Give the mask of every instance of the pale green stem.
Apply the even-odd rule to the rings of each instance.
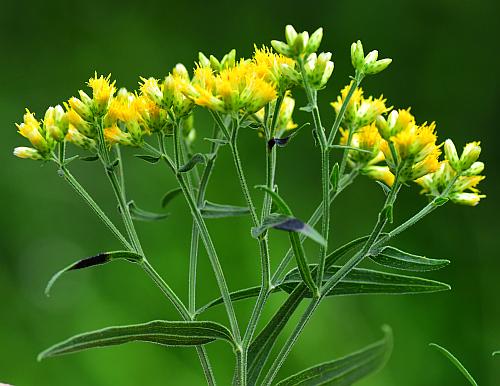
[[[190,252],[189,277],[189,288],[188,297],[189,301],[188,306],[191,314],[196,315],[196,292],[197,266],[199,243],[199,231],[195,221],[193,220],[191,239]],[[213,170],[216,158],[212,157],[207,163],[204,169],[198,186],[197,203],[199,208],[204,203],[206,190]],[[210,153],[217,154],[220,145],[214,142],[211,146]],[[215,127],[213,133],[213,138],[218,138],[218,131]]]
[[[98,217],[108,228],[113,234],[127,250],[132,250],[132,246],[103,211],[87,192],[74,177],[67,168],[66,166],[60,166],[60,172],[64,178],[69,184],[83,199],[89,206]]]
[[[184,177],[176,168],[171,159],[165,153],[161,153],[162,157],[173,172],[179,184],[194,219],[200,232],[200,236],[203,242],[213,269],[224,303],[233,335],[238,346],[241,344],[241,337],[234,309],[230,296],[230,294],[219,259],[211,238],[207,227],[194,198],[191,193],[188,187]],[[179,144],[179,128],[177,124],[174,130],[174,146],[178,148]]]
[[[361,83],[364,77],[364,75],[356,73],[347,95],[343,102],[334,122],[331,129],[328,140],[328,146],[334,145],[333,143],[340,127],[343,118],[348,105],[355,91]]]
[[[317,102],[317,91],[312,89],[309,84],[303,61],[300,57],[298,62],[308,102],[312,110],[312,114],[316,132],[318,137],[321,151],[321,173],[322,195],[322,235],[325,241],[325,245],[320,245],[320,254],[316,280],[316,285],[318,289],[321,285],[323,280],[325,261],[327,256],[329,235],[330,215],[330,149],[327,142],[326,134],[322,125]]]

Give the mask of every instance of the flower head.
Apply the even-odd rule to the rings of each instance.
[[[348,104],[347,104],[342,123],[345,127],[354,129],[364,126],[369,125],[377,119],[382,114],[389,110],[385,104],[386,100],[381,96],[375,99],[371,96],[366,99],[363,95],[363,90],[360,88],[356,88],[353,92]],[[332,106],[337,114],[339,114],[343,104],[353,84],[352,82],[341,90],[341,95],[337,96],[337,101],[331,103]]]
[[[102,75],[98,77],[96,72],[94,77],[89,79],[88,84],[92,89],[93,93],[93,99],[97,115],[101,115],[105,113],[112,98],[116,90],[115,85],[115,81],[111,82],[110,79],[111,75],[109,74],[106,78]]]

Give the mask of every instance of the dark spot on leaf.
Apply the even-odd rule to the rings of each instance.
[[[69,270],[74,270],[81,269],[93,266],[107,263],[109,259],[108,253],[102,253],[98,255],[97,255],[87,258],[81,260],[74,264]]]
[[[298,219],[292,218],[274,226],[275,230],[276,229],[287,231],[296,231],[300,230],[304,228],[304,223]]]

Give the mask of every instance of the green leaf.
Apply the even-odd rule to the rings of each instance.
[[[91,162],[95,161],[99,159],[99,156],[97,155],[92,155],[90,156],[80,157],[79,159],[82,161]]]
[[[328,296],[351,295],[376,294],[407,294],[437,292],[451,289],[447,284],[423,278],[408,276],[361,268],[354,268],[326,295]],[[285,277],[284,281],[280,284],[280,288],[290,293],[294,290],[301,278],[300,274],[295,267]],[[326,271],[324,277],[325,282],[339,270],[342,266],[330,266]],[[310,297],[312,293],[308,292],[305,296]]]
[[[356,151],[364,153],[372,154],[372,151],[367,150],[351,146],[343,145],[332,145],[329,147],[334,148],[344,149]]]
[[[162,220],[166,218],[171,214],[168,213],[157,213],[146,211],[142,209],[141,209],[136,205],[134,201],[130,201],[128,204],[131,215],[134,220],[139,221],[157,221]]]
[[[156,156],[146,155],[136,154],[134,156],[145,161],[149,163],[154,164],[158,163],[161,158],[160,156]]]
[[[472,385],[477,386],[477,383],[468,371],[462,364],[453,354],[443,347],[439,345],[434,343],[430,343],[429,345],[435,348],[439,351],[453,363],[459,370],[469,382]]]
[[[265,218],[260,226],[252,228],[252,237],[257,238],[270,228],[292,232],[296,232],[301,233],[321,245],[326,247],[326,242],[322,235],[309,225],[294,217],[273,213]]]
[[[295,288],[284,303],[262,330],[255,339],[250,346],[248,354],[248,381],[249,385],[255,385],[278,337],[292,315],[308,292],[306,285],[301,282]],[[325,267],[329,267],[350,252],[359,248],[367,240],[369,236],[363,236],[343,245],[335,250],[326,258]]]
[[[161,201],[161,204],[162,208],[165,208],[170,202],[173,199],[182,192],[182,189],[180,188],[176,188],[167,192],[163,197]]]
[[[241,216],[249,214],[250,212],[248,207],[235,206],[219,204],[208,201],[205,201],[203,205],[200,209],[201,214],[205,218],[221,218],[228,217]]]
[[[426,271],[437,270],[447,266],[450,262],[449,260],[441,259],[432,259],[421,256],[411,254],[390,246],[386,246],[375,256],[369,256],[373,261],[383,266],[402,270],[415,271]]]
[[[229,141],[224,139],[214,138],[203,138],[204,140],[221,146],[229,144]]]
[[[237,301],[257,297],[260,291],[260,286],[254,286],[256,287],[251,287],[232,292],[230,293],[230,297],[231,301],[235,302]],[[218,297],[199,308],[196,312],[197,315],[200,315],[208,309],[223,303],[223,297]],[[279,290],[279,288],[275,288],[272,292],[275,292]]]
[[[387,185],[380,181],[375,180],[376,183],[381,187],[383,191],[386,196],[390,193],[391,189]]]
[[[393,346],[393,340],[392,331],[389,326],[383,326],[384,337],[383,339],[364,348],[339,359],[323,363],[307,369],[278,382],[276,386],[317,386],[321,385],[340,386],[349,386],[358,381],[376,372],[385,366],[392,352]]]
[[[148,342],[166,346],[193,346],[206,344],[217,340],[224,340],[233,344],[233,339],[229,330],[225,327],[215,322],[199,321],[177,321],[177,322],[157,320],[146,323],[133,325],[108,327],[103,329],[77,335],[53,346],[39,354],[38,359],[39,361],[47,358],[81,351],[94,348],[118,345],[125,343],[136,341]]]
[[[496,351],[492,353],[492,356],[495,356],[500,355],[500,350],[498,351]]]
[[[196,153],[191,157],[187,163],[181,166],[178,170],[180,172],[187,172],[191,170],[193,168],[199,163],[203,163],[204,164],[208,161],[209,157],[209,156],[206,155],[201,153]]]
[[[100,253],[100,254],[82,259],[68,266],[54,274],[47,284],[45,291],[46,296],[50,296],[50,291],[55,282],[65,273],[69,271],[82,269],[98,265],[102,265],[115,260],[126,260],[130,262],[136,263],[140,263],[143,258],[141,255],[128,251],[115,251],[111,252]]]

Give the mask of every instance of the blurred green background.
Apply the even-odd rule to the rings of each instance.
[[[395,245],[418,254],[453,260],[448,269],[426,275],[452,284],[452,292],[416,296],[349,297],[326,300],[313,319],[281,372],[280,378],[306,367],[345,354],[381,337],[380,325],[391,324],[395,337],[395,351],[386,369],[358,384],[366,386],[462,385],[466,382],[442,356],[426,345],[432,341],[443,345],[459,356],[482,385],[497,385],[500,378],[500,359],[491,357],[492,350],[500,348],[499,186],[498,71],[499,3],[494,1],[452,0],[275,2],[256,0],[246,2],[92,1],[2,1],[0,17],[0,111],[2,134],[0,145],[0,199],[2,203],[0,227],[0,381],[20,385],[203,385],[202,375],[194,349],[169,349],[147,344],[131,344],[114,348],[92,351],[37,363],[36,354],[46,347],[73,334],[110,325],[178,318],[173,308],[135,265],[119,263],[65,276],[54,289],[51,299],[42,294],[50,274],[79,258],[119,247],[112,237],[57,174],[53,166],[13,158],[12,147],[27,144],[17,133],[13,122],[20,122],[26,105],[41,118],[46,107],[64,101],[74,94],[94,72],[111,73],[121,87],[136,88],[139,75],[162,77],[179,61],[191,68],[199,50],[220,56],[235,46],[241,56],[250,56],[253,46],[283,38],[284,24],[291,23],[301,30],[325,27],[322,49],[333,52],[336,69],[327,89],[320,94],[324,120],[330,125],[334,117],[328,105],[351,75],[349,44],[360,37],[365,46],[395,59],[388,71],[364,81],[365,92],[388,97],[388,103],[397,107],[411,106],[419,122],[437,120],[441,140],[452,136],[459,147],[467,140],[481,139],[488,177],[481,187],[489,197],[476,208],[446,205],[396,240]],[[185,300],[190,224],[184,201],[177,198],[170,208],[171,218],[161,223],[137,224],[148,257]],[[279,150],[278,184],[299,217],[307,218],[320,199],[319,161],[307,129],[290,146]],[[209,221],[232,290],[259,282],[257,244],[249,236],[249,218]],[[383,198],[380,189],[371,181],[360,179],[334,206],[332,240],[336,245],[369,232]],[[131,157],[133,150],[125,152],[129,195],[144,208],[157,211],[162,194],[173,187],[175,182],[164,167],[150,165]],[[243,204],[229,155],[223,149],[207,197],[217,202]],[[75,161],[72,171],[118,221],[112,195],[99,165]],[[241,135],[242,156],[251,185],[264,182],[264,142],[250,131]],[[216,343],[208,347],[221,386],[229,384],[234,360],[227,345]],[[405,219],[426,203],[415,186],[401,194],[395,221]],[[216,287],[204,251],[200,258],[199,304],[217,295]],[[196,120],[200,150],[212,126],[202,112]],[[273,263],[277,264],[286,246],[286,237],[273,233]],[[247,321],[252,301],[238,303],[237,312]],[[275,294],[265,311],[267,318],[285,297]],[[207,313],[207,317],[227,322],[222,307]],[[295,120],[300,124],[310,119],[306,112],[296,112]]]

